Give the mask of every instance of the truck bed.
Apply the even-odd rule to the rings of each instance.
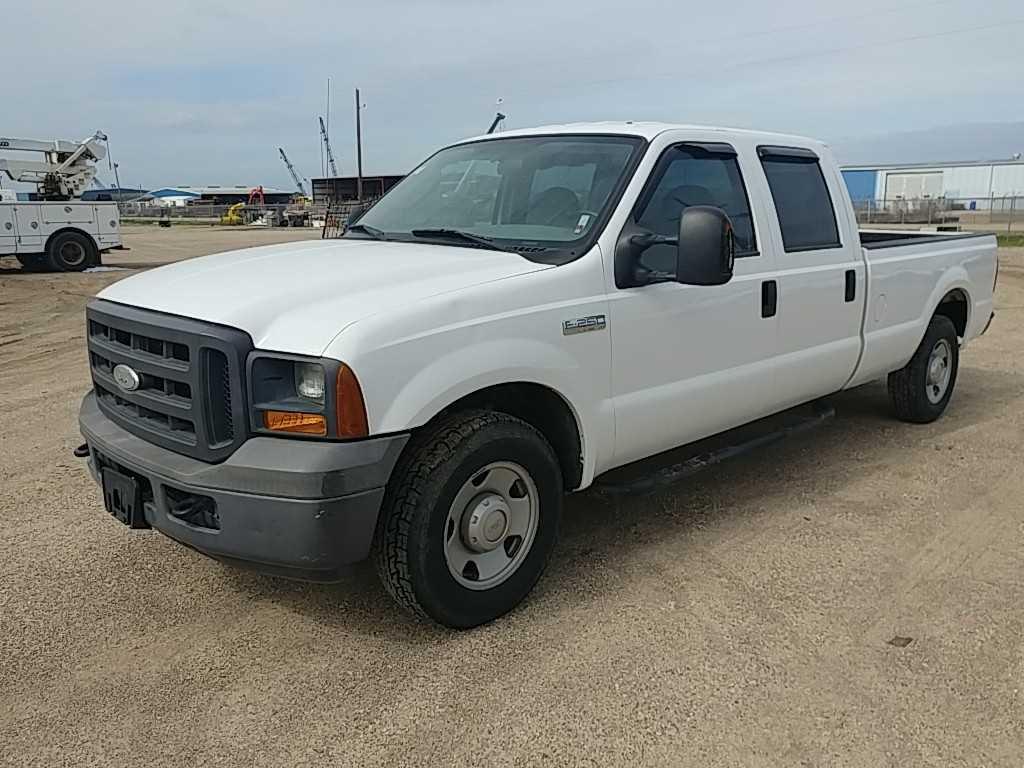
[[[859,230],[859,235],[862,246],[868,249],[873,249],[897,246],[935,242],[947,242],[953,240],[975,238],[988,236],[992,233],[958,232],[939,232],[896,230]]]

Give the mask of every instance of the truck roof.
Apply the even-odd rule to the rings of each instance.
[[[666,131],[679,130],[718,134],[725,141],[731,136],[758,139],[773,143],[792,144],[808,146],[825,146],[822,142],[803,136],[726,127],[641,121],[599,121],[548,125],[527,128],[506,130],[499,133],[483,135],[464,139],[457,144],[484,139],[490,139],[537,135],[595,133],[593,134],[614,134],[638,136],[649,140]]]

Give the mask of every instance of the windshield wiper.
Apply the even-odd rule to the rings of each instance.
[[[346,232],[357,232],[369,235],[372,239],[384,241],[388,239],[386,233],[379,229],[365,224],[356,223],[346,227]]]
[[[455,239],[487,249],[519,254],[515,250],[501,246],[488,238],[459,230],[444,228],[432,228],[430,229],[414,229],[409,233],[416,238],[440,238]]]

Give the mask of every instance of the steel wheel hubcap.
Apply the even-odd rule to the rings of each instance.
[[[525,468],[512,462],[495,462],[485,466],[466,481],[457,493],[450,507],[444,531],[444,554],[450,573],[460,585],[475,590],[491,589],[512,576],[525,559],[534,541],[539,521],[539,495],[535,484]]]
[[[70,242],[64,244],[60,250],[61,259],[64,263],[72,266],[76,266],[84,261],[85,257],[85,249],[79,244]]]
[[[948,340],[942,339],[936,343],[930,355],[927,367],[926,386],[926,395],[931,403],[936,404],[940,402],[947,391],[951,375],[952,350]]]

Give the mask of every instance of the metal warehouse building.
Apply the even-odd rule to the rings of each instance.
[[[352,176],[340,177],[312,178],[312,187],[313,203],[330,205],[358,200],[357,190],[358,184],[357,177]],[[380,197],[403,179],[405,175],[384,175],[382,176],[363,176],[362,181],[363,200],[373,200]]]
[[[920,201],[937,200],[954,201],[965,210],[1024,208],[1024,160],[1017,158],[1010,160],[983,162],[959,162],[907,165],[847,166],[841,170],[854,204],[873,202],[883,205],[891,205],[900,201]]]

